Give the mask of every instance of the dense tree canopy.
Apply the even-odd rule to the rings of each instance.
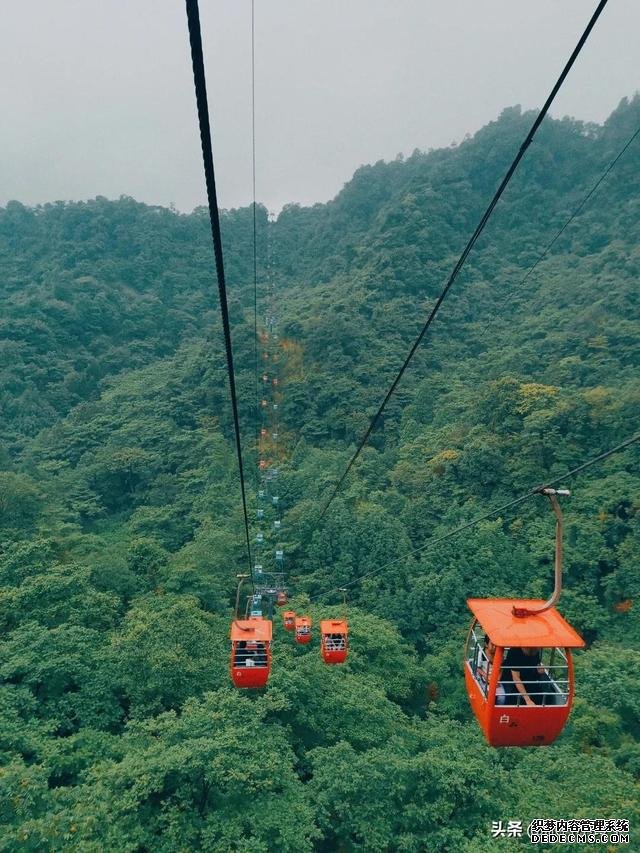
[[[228,630],[237,573],[245,568],[242,520],[206,210],[186,215],[125,199],[0,208],[0,785],[0,850],[69,851],[485,851],[504,847],[490,838],[492,819],[628,817],[636,838],[639,824],[640,488],[637,445],[567,482],[564,613],[585,637],[588,649],[576,656],[577,697],[568,727],[555,745],[541,750],[493,750],[486,746],[467,705],[460,660],[468,617],[466,596],[545,596],[553,580],[553,519],[544,500],[534,499],[434,545],[429,542],[637,433],[640,399],[638,142],[632,146],[531,275],[525,273],[639,124],[640,99],[625,100],[601,127],[567,119],[547,120],[352,473],[321,524],[319,512],[412,342],[484,206],[532,121],[515,107],[458,146],[360,168],[334,201],[309,208],[287,205],[274,224],[258,209],[259,290],[264,294],[266,242],[273,244],[281,330],[282,408],[280,475],[284,547],[293,608],[318,620],[341,611],[335,588],[349,584],[351,651],[344,667],[323,666],[316,643],[296,647],[277,621],[270,685],[257,695],[234,691],[228,676]],[[222,213],[246,465],[255,470],[251,209]]]

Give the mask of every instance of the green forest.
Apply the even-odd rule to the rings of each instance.
[[[319,514],[535,116],[514,106],[458,145],[361,167],[333,201],[307,208],[291,204],[272,222],[263,206],[257,208],[258,301],[262,312],[268,274],[277,287],[281,356],[280,455],[281,536],[292,609],[313,616],[314,639],[298,647],[275,614],[272,674],[265,690],[237,691],[229,676],[229,637],[237,575],[248,567],[208,210],[185,214],[122,197],[28,207],[15,200],[0,209],[0,841],[0,851],[175,853],[179,851],[332,851],[477,852],[531,847],[528,838],[492,838],[491,822],[543,818],[628,818],[636,850],[640,842],[640,447],[636,444],[565,482],[565,588],[558,608],[587,642],[575,655],[576,695],[569,723],[556,743],[545,748],[493,749],[487,745],[469,707],[461,669],[469,618],[466,597],[547,597],[553,585],[554,522],[546,500],[538,496],[436,544],[428,543],[615,446],[638,431],[640,408],[640,193],[640,138],[633,143],[531,274],[525,274],[640,124],[640,96],[623,100],[602,126],[565,118],[545,121],[346,483],[319,524]],[[255,362],[252,207],[221,212],[252,535],[256,534]],[[322,664],[317,633],[318,620],[339,615],[344,585],[349,589],[350,656],[342,667]]]

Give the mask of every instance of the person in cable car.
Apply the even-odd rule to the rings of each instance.
[[[238,641],[234,651],[233,667],[237,667],[244,666],[247,654],[246,641]]]
[[[541,649],[533,647],[514,647],[509,649],[504,658],[501,674],[501,683],[504,687],[507,695],[505,704],[512,705],[520,705],[524,704],[531,707],[538,705],[555,705],[557,693],[549,676],[545,669],[541,664]]]
[[[255,666],[263,667],[267,667],[267,656],[266,651],[265,644],[261,642],[257,642],[255,652]]]
[[[345,647],[345,637],[343,634],[336,633],[327,635],[326,642],[327,649],[334,651],[343,650]]]

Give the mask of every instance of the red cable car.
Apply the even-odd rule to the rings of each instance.
[[[283,625],[286,631],[291,631],[295,629],[296,623],[296,613],[293,611],[285,611],[283,614]]]
[[[265,686],[269,678],[271,663],[272,622],[261,617],[254,617],[246,620],[234,620],[231,627],[231,647],[230,670],[233,683],[237,688],[261,688]]]
[[[489,743],[493,746],[530,746],[550,744],[559,736],[569,715],[574,695],[574,674],[570,649],[583,647],[585,643],[554,607],[522,617],[515,614],[519,611],[544,606],[543,600],[469,599],[468,604],[475,617],[468,635],[464,667],[466,686],[472,709]],[[516,690],[513,672],[517,672],[524,694]],[[516,661],[526,661],[528,651],[531,658],[531,668]],[[509,668],[510,657],[520,669]]]
[[[562,541],[563,521],[556,495],[569,495],[569,491],[543,488],[539,491],[548,497],[556,517],[555,586],[550,600],[469,599],[467,603],[474,616],[467,640],[464,663],[465,683],[472,709],[490,746],[533,746],[551,744],[562,731],[570,712],[574,693],[574,675],[571,648],[583,648],[585,643],[555,608],[562,586]]]
[[[276,606],[281,607],[288,603],[288,597],[286,591],[281,590],[277,592],[275,600]]]
[[[295,619],[295,641],[300,644],[307,644],[311,641],[312,637],[311,629],[312,625],[312,619],[308,616],[300,616]]]
[[[346,618],[335,620],[324,620],[320,622],[321,636],[321,652],[324,662],[328,664],[334,664],[343,663],[346,659],[348,651],[348,626]]]

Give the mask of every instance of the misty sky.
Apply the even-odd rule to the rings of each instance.
[[[505,106],[540,107],[597,4],[592,0],[255,0],[256,26],[257,198],[276,211],[289,201],[308,204],[333,198],[359,165],[459,141],[497,116]],[[204,202],[205,194],[183,0],[25,0],[3,3],[0,31],[0,205],[13,198],[31,204],[54,200],[125,195],[187,211]],[[224,208],[251,202],[251,143],[250,0],[200,0],[219,199]],[[601,123],[624,96],[640,89],[639,39],[640,1],[610,0],[551,112]]]

